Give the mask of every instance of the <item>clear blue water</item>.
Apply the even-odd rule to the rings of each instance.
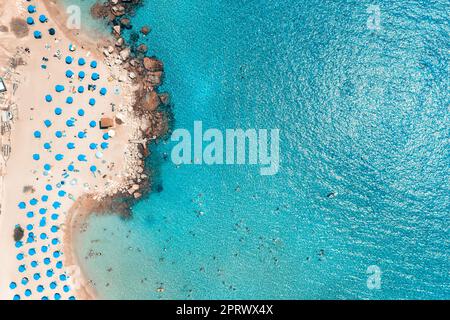
[[[378,1],[381,11],[381,29],[377,31],[367,29],[368,7],[373,1],[320,1],[316,0],[254,1],[147,0],[133,19],[135,29],[147,23],[153,30],[147,38],[151,53],[165,61],[166,73],[164,89],[171,93],[176,128],[192,129],[194,120],[202,120],[205,128],[279,128],[281,132],[281,169],[276,176],[260,176],[256,166],[177,166],[162,158],[174,145],[169,141],[156,147],[149,164],[155,176],[155,185],[162,185],[163,191],[153,193],[133,207],[133,219],[125,221],[115,216],[91,217],[88,230],[81,239],[78,248],[82,258],[91,249],[103,255],[83,261],[86,272],[95,282],[100,296],[106,298],[169,299],[249,298],[280,299],[397,299],[450,298],[449,259],[449,99],[449,9],[447,1]],[[380,290],[368,290],[366,269],[375,264],[382,270]],[[327,198],[330,192],[336,192],[336,198]]]

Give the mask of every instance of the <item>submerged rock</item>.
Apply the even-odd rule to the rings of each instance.
[[[147,70],[153,72],[158,72],[163,71],[163,63],[155,58],[145,57],[143,61],[144,67]]]

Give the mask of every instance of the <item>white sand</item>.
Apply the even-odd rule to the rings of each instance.
[[[2,145],[11,145],[11,153],[7,162],[1,161],[2,185],[0,224],[0,299],[10,299],[17,294],[25,300],[24,290],[31,289],[32,295],[27,299],[39,299],[44,296],[53,299],[56,292],[64,299],[74,295],[77,299],[88,298],[93,292],[88,288],[75,286],[83,279],[76,265],[66,265],[75,261],[69,244],[50,244],[53,238],[63,239],[66,228],[65,214],[69,211],[75,200],[86,194],[92,194],[100,197],[105,194],[111,194],[124,184],[138,167],[137,146],[128,139],[141,139],[140,124],[130,110],[133,100],[133,90],[130,83],[117,81],[118,75],[127,72],[118,67],[109,68],[103,62],[98,50],[81,36],[76,36],[86,49],[81,49],[81,43],[76,43],[78,49],[72,53],[67,49],[74,39],[74,34],[63,34],[54,19],[62,19],[64,15],[49,12],[41,2],[33,1],[39,11],[32,15],[37,22],[27,37],[19,39],[10,32],[0,33],[0,78],[4,74],[9,58],[16,54],[17,48],[29,48],[32,54],[22,53],[26,65],[16,68],[17,74],[5,80],[9,91],[2,96],[7,99],[0,106],[5,107],[9,104],[16,104],[17,113],[14,118],[11,131],[2,135]],[[109,148],[103,151],[103,159],[95,159],[95,151],[88,149],[91,142],[101,144],[104,130],[89,127],[89,122],[105,116],[114,117],[119,111],[126,122],[114,128],[116,135],[108,141]],[[0,25],[8,25],[12,17],[26,18],[28,14],[24,9],[31,3],[21,0],[2,0],[0,6],[8,6],[8,10],[0,10]],[[24,246],[18,249],[13,239],[13,229],[18,223],[25,229],[28,224],[32,224],[36,238],[34,243],[25,244],[29,232],[25,231]],[[63,197],[58,198],[56,184],[63,180],[62,173],[72,161],[79,172],[71,172],[62,190],[68,193]],[[102,76],[96,83],[89,78],[93,71],[89,66],[90,61],[95,59],[99,63],[96,72]],[[38,226],[43,215],[38,212],[38,208],[46,208],[47,225],[43,227]],[[84,94],[70,93],[71,86],[77,87],[82,84],[85,88]],[[68,128],[64,122],[72,116],[77,119],[75,127]],[[39,14],[46,14],[50,21],[44,25],[37,21]],[[72,85],[65,75],[66,69],[71,69],[75,74]],[[31,32],[39,28],[44,38],[35,40]],[[80,83],[76,76],[80,70],[86,71],[86,79]],[[65,131],[67,137],[62,139],[55,138],[55,130]],[[73,64],[69,66],[63,61],[68,54],[75,58]],[[57,279],[62,274],[73,275],[69,281],[62,282]],[[86,154],[89,161],[85,163],[77,161],[78,154]],[[87,139],[80,139],[75,137],[80,130],[86,130]],[[55,84],[65,85],[65,92],[55,93]],[[78,57],[85,57],[87,64],[83,67],[77,66]],[[53,167],[47,177],[43,175],[46,162]],[[49,36],[47,30],[53,26],[58,30],[54,37]],[[93,96],[97,101],[96,107],[90,107],[87,102]],[[91,83],[97,86],[96,92],[89,92],[86,86]],[[34,193],[24,193],[24,186],[34,186]],[[74,96],[74,102],[71,106],[64,102],[68,96]],[[108,94],[104,97],[100,96],[99,89],[103,87],[107,88]],[[63,109],[62,115],[56,116],[53,109],[58,106]],[[90,165],[95,165],[99,171],[95,175],[89,172]],[[27,203],[27,209],[21,211],[17,204],[22,201]],[[42,138],[37,139],[32,135],[35,130],[42,131]],[[62,270],[57,269],[55,263],[60,260],[65,261]],[[62,60],[52,57],[59,48],[62,54]],[[54,97],[52,103],[47,103],[44,98],[48,93]],[[49,279],[45,274],[48,269],[53,269],[55,275]],[[82,107],[86,112],[84,117],[79,117],[76,111]],[[51,254],[56,251],[62,252],[62,258],[55,259]],[[77,147],[73,150],[67,149],[67,142],[74,142]],[[32,206],[27,202],[33,198],[40,200],[36,206]],[[53,201],[60,201],[61,207],[56,210],[52,208]],[[42,241],[38,236],[44,231],[50,238]],[[53,126],[45,128],[44,119],[52,120]],[[57,281],[57,287],[54,291],[48,287],[52,281]],[[44,150],[44,142],[51,142],[51,151]],[[18,272],[18,267],[25,263],[27,270],[22,273]],[[65,154],[62,161],[54,160],[57,153]],[[52,221],[50,217],[56,211],[59,215],[58,221]],[[45,190],[45,184],[51,184],[54,189],[50,193]],[[19,286],[14,290],[8,289],[12,280]],[[44,254],[41,250],[42,245],[49,245],[49,251]],[[33,278],[34,273],[40,273],[42,278],[36,282]],[[22,262],[15,259],[18,253],[25,254]],[[54,225],[61,228],[53,234],[49,228]],[[50,266],[43,263],[44,257],[51,257]],[[70,284],[70,290],[66,293],[62,289],[64,284]],[[28,277],[28,285],[21,285],[22,277]],[[19,83],[16,92],[12,94],[13,82]],[[40,161],[34,161],[31,156],[40,153]],[[25,213],[34,210],[34,218],[28,218]],[[31,248],[35,248],[37,253],[32,256],[27,252]],[[49,197],[48,202],[42,202],[41,198],[46,193]],[[45,287],[41,294],[36,289],[39,284]],[[34,268],[29,264],[34,260],[38,262],[38,266]],[[40,64],[47,64],[47,69],[42,69]],[[42,57],[49,58],[48,62],[43,62]],[[70,185],[70,181],[76,181],[76,185]],[[111,107],[112,102],[115,106],[115,112]]]

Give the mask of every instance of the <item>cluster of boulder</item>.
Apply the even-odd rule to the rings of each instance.
[[[133,110],[134,114],[141,119],[141,131],[145,141],[154,140],[164,135],[168,130],[168,115],[160,109],[160,106],[168,106],[170,97],[167,93],[159,93],[157,89],[161,85],[164,74],[164,64],[155,57],[147,55],[148,48],[144,43],[134,47],[126,43],[123,34],[124,30],[129,30],[133,28],[128,15],[132,13],[135,6],[140,4],[142,0],[109,0],[103,3],[97,3],[91,8],[91,12],[94,17],[107,19],[110,24],[114,41],[104,48],[103,53],[107,60],[127,71],[125,76],[129,79],[119,79],[119,81],[130,80],[136,89]],[[144,160],[148,153],[146,144],[140,144],[137,150],[130,150],[130,154],[137,154],[138,158],[132,157],[130,165],[134,166],[133,176],[126,177],[131,181],[127,187],[119,191],[121,195],[130,195],[135,199],[140,198],[149,186],[148,177],[144,170]],[[147,36],[151,31],[150,27],[144,26],[139,31],[140,35]]]

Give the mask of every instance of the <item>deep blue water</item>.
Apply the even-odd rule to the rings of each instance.
[[[78,246],[82,257],[91,249],[103,252],[103,256],[85,260],[87,275],[93,278],[102,297],[154,299],[213,298],[385,299],[450,298],[449,259],[449,90],[449,9],[447,1],[378,1],[381,11],[379,31],[367,28],[368,8],[374,1],[291,1],[253,1],[147,0],[133,19],[135,30],[148,23],[153,29],[146,41],[151,51],[165,62],[166,75],[163,89],[171,93],[176,128],[192,129],[194,120],[202,120],[204,128],[279,128],[281,132],[281,168],[276,176],[260,176],[256,166],[177,166],[162,157],[174,147],[170,140],[156,147],[149,164],[162,191],[153,193],[133,208],[133,220],[124,221],[115,216],[90,218],[90,227]],[[370,290],[367,286],[367,267],[377,265],[382,272],[380,289]],[[327,198],[332,191],[337,197]]]

